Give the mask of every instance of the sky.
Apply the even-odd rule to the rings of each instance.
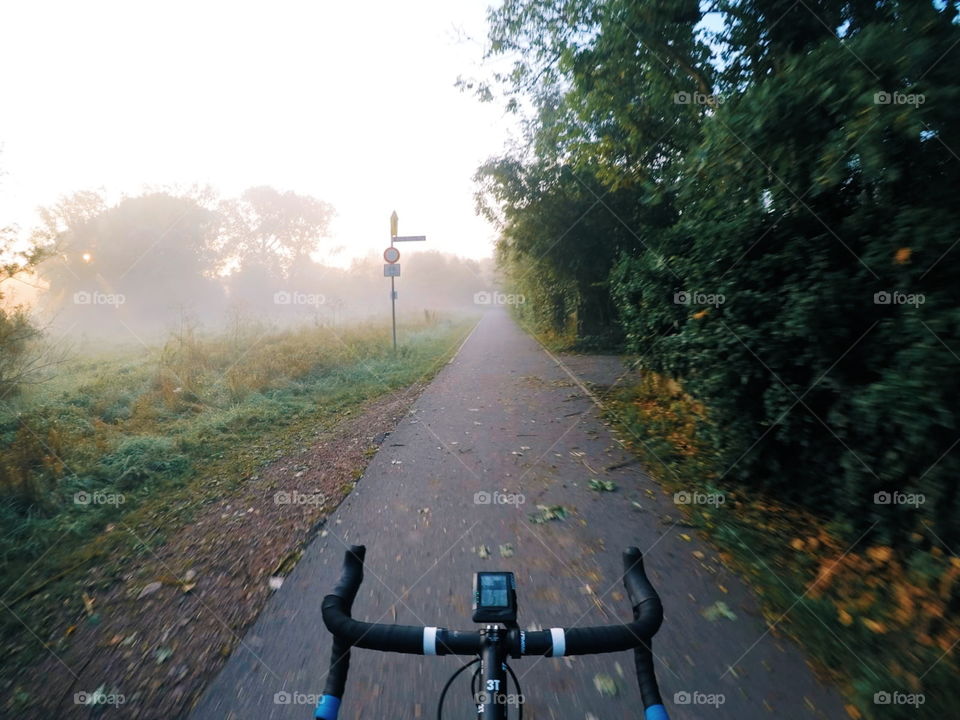
[[[477,258],[491,255],[495,230],[475,214],[472,175],[481,161],[502,151],[517,122],[496,105],[484,104],[453,86],[458,76],[482,76],[488,0],[372,2],[274,0],[259,2],[205,0],[123,1],[34,0],[0,6],[0,225],[31,226],[35,208],[78,190],[103,188],[110,198],[139,193],[145,186],[211,184],[226,196],[262,184],[317,196],[337,208],[329,247],[342,246],[341,260],[382,250],[389,242],[389,214],[397,210],[400,234],[427,235],[427,243],[403,246],[404,253],[429,248]]]

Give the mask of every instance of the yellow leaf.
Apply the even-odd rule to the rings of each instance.
[[[893,551],[890,547],[880,546],[875,547],[871,547],[867,549],[866,553],[870,558],[876,562],[883,563],[889,562],[893,555]]]
[[[897,264],[905,264],[910,261],[911,256],[912,252],[911,248],[904,247],[897,250],[895,254],[894,261]]]
[[[865,617],[862,621],[865,626],[872,632],[879,634],[883,634],[887,632],[886,626],[882,623],[873,620]]]
[[[853,617],[846,610],[840,609],[838,611],[838,619],[843,625],[848,626],[853,623]]]
[[[691,537],[687,534],[686,533],[682,533],[678,536],[689,543],[691,541]]]
[[[862,718],[862,714],[860,712],[855,706],[851,704],[845,705],[845,709],[848,715],[855,720],[859,720]]]
[[[796,538],[790,542],[790,546],[795,550],[799,551],[804,549],[804,543],[802,539]]]

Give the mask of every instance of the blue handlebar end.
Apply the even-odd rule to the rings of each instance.
[[[665,708],[662,704],[658,704],[647,707],[645,711],[645,720],[669,720],[667,712]]]
[[[341,699],[330,695],[322,695],[316,707],[315,716],[315,720],[337,720],[338,713],[341,702]]]

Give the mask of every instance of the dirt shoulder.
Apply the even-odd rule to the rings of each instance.
[[[334,427],[320,432],[311,445],[273,461],[224,496],[202,507],[188,524],[166,535],[166,541],[152,549],[146,537],[137,556],[126,560],[122,576],[105,587],[101,570],[91,570],[85,580],[84,613],[66,614],[44,643],[49,651],[41,662],[22,674],[1,709],[22,718],[65,717],[173,718],[182,716],[198,698],[206,683],[215,675],[269,599],[273,589],[295,565],[303,548],[321,530],[329,513],[344,499],[376,450],[422,392],[425,382],[375,399]],[[110,531],[135,533],[133,529],[120,523]],[[99,703],[84,705],[97,691]]]

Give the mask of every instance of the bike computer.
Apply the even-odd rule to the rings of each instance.
[[[517,601],[514,577],[513,572],[478,572],[474,574],[473,622],[496,622],[506,624],[516,623],[517,613]]]

